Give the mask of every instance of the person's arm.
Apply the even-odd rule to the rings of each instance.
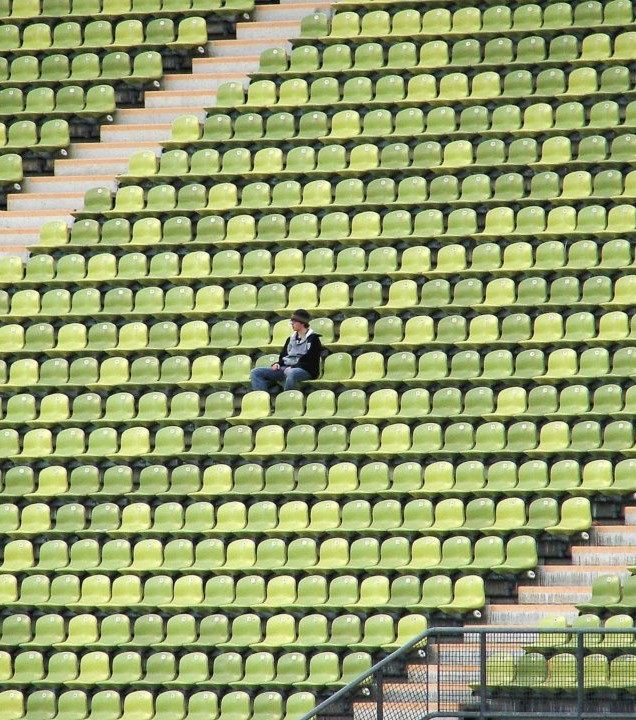
[[[283,366],[284,358],[287,353],[289,341],[289,337],[285,342],[280,352],[279,357],[278,363],[274,363],[272,367],[274,367],[274,369],[279,369],[274,366],[278,365],[279,368]]]

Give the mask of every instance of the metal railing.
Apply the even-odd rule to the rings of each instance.
[[[301,719],[323,718],[333,720],[430,720],[437,718],[492,720],[496,718],[586,720],[605,718],[636,718],[636,628],[589,628],[481,627],[432,627],[375,664],[372,668],[321,702]]]

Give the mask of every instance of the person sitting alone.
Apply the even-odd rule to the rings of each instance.
[[[322,346],[320,336],[310,328],[311,315],[305,310],[300,308],[292,314],[291,321],[292,333],[285,343],[280,353],[279,360],[270,367],[262,367],[253,369],[251,373],[251,382],[253,390],[268,391],[271,383],[283,383],[284,390],[291,390],[296,388],[300,383],[309,379],[315,379],[319,373]]]

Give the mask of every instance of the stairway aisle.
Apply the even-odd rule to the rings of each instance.
[[[531,584],[521,583],[518,588],[518,600],[514,603],[495,603],[487,605],[484,617],[486,623],[497,625],[532,625],[549,616],[562,615],[569,619],[577,615],[576,605],[591,597],[591,584],[599,576],[607,574],[629,575],[628,567],[636,564],[636,506],[627,506],[624,510],[624,522],[610,524],[594,523],[587,545],[573,545],[571,561],[556,564],[542,564],[538,567],[536,580]]]
[[[629,576],[629,566],[636,566],[636,506],[627,506],[624,510],[624,522],[608,524],[597,522],[593,526],[588,543],[571,547],[571,562],[540,564],[532,584],[523,579],[518,586],[518,600],[514,602],[488,604],[479,625],[508,626],[531,626],[555,615],[563,616],[570,620],[578,614],[576,604],[591,598],[591,584],[598,576],[609,574]],[[405,680],[398,682],[389,682],[384,685],[385,704],[383,710],[383,720],[400,720],[422,716],[424,706],[431,710],[450,712],[475,701],[470,685],[479,679],[480,648],[477,642],[456,643],[450,641],[430,644],[425,653],[431,666],[414,661],[407,666]],[[376,716],[375,703],[359,702],[354,705],[353,720],[373,720]],[[506,651],[524,653],[523,647],[506,646]],[[501,646],[492,645],[487,651],[501,652]],[[438,659],[441,664],[438,677]]]
[[[325,11],[331,4],[325,0],[304,1],[281,0],[280,4],[256,5],[252,20],[236,24],[236,39],[210,41],[205,48],[206,57],[194,58],[191,73],[165,74],[159,90],[145,91],[143,108],[117,110],[112,123],[100,125],[100,141],[73,143],[69,149],[69,157],[54,161],[54,176],[25,177],[21,192],[8,195],[6,211],[0,211],[0,253],[28,255],[28,247],[37,243],[41,226],[47,222],[59,220],[71,223],[73,212],[82,208],[84,194],[88,189],[101,186],[113,189],[117,186],[117,176],[125,172],[131,155],[142,150],[151,150],[159,154],[161,142],[169,139],[172,120],[185,113],[205,118],[205,108],[215,104],[218,85],[229,80],[246,82],[248,74],[258,68],[260,53],[271,47],[288,47],[288,40],[299,35],[301,18],[317,10]]]

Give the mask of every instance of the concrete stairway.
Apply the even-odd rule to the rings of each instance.
[[[428,660],[407,665],[404,681],[387,682],[383,689],[385,701],[383,709],[384,720],[403,720],[408,717],[421,717],[427,713],[438,712],[451,713],[465,708],[476,701],[470,684],[479,682],[480,648],[478,642],[466,642],[462,644],[450,641],[429,643],[425,653]],[[377,704],[369,702],[358,702],[353,705],[353,720],[373,720],[377,715]],[[494,650],[500,651],[501,647],[493,646],[486,650],[487,656]],[[524,651],[520,647],[516,649],[520,653]]]
[[[171,123],[177,116],[187,113],[205,117],[205,108],[215,104],[218,85],[229,80],[247,81],[247,75],[258,68],[260,52],[272,47],[289,47],[288,40],[298,36],[301,18],[317,10],[325,10],[331,5],[328,0],[308,2],[281,0],[280,4],[257,5],[250,21],[236,23],[236,39],[210,41],[205,49],[206,57],[193,59],[192,72],[164,75],[160,90],[144,92],[144,107],[118,110],[112,123],[100,126],[100,142],[73,143],[66,158],[54,162],[54,176],[25,177],[21,192],[8,195],[7,211],[0,211],[0,253],[18,253],[27,255],[29,246],[37,242],[41,225],[52,220],[72,221],[72,212],[82,207],[84,194],[88,189],[99,186],[116,188],[118,175],[126,171],[130,155],[145,148],[160,154],[160,142],[169,139]]]
[[[528,625],[538,622],[547,616],[560,615],[570,618],[578,614],[575,604],[583,602],[590,597],[592,581],[599,576],[609,574],[629,575],[628,567],[636,564],[636,507],[627,506],[624,511],[624,524],[595,524],[591,531],[588,545],[573,545],[571,561],[557,564],[542,565],[538,568],[536,580],[532,585],[522,583],[518,588],[518,599],[516,603],[487,605],[485,615],[486,623],[501,625]]]
[[[624,511],[624,524],[594,524],[587,545],[576,545],[571,548],[571,561],[539,565],[532,585],[523,580],[518,587],[518,601],[501,604],[487,604],[481,625],[514,626],[531,626],[550,616],[561,615],[571,619],[579,613],[575,605],[586,600],[591,596],[591,583],[599,576],[606,574],[630,575],[628,567],[636,565],[636,506],[627,506]],[[407,665],[405,680],[384,683],[383,720],[402,720],[408,716],[419,717],[426,712],[441,712],[450,713],[477,701],[469,685],[479,681],[480,646],[467,635],[462,643],[449,641],[428,643],[426,659]],[[354,703],[353,720],[373,720],[377,713],[377,703],[363,701]],[[524,648],[511,637],[511,642],[504,646],[497,644],[487,645],[486,657],[492,652],[522,654]]]

